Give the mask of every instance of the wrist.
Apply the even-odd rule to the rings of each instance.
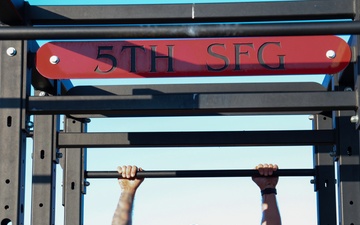
[[[265,185],[260,185],[259,187],[261,191],[268,188],[274,188],[275,190],[276,186],[277,185],[267,184]]]
[[[276,196],[277,192],[276,188],[266,188],[262,190],[261,189],[261,194],[262,196],[271,194],[275,194]]]
[[[136,189],[122,189],[121,193],[124,194],[131,195],[135,195]]]

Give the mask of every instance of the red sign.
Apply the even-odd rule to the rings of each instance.
[[[36,58],[36,67],[43,76],[53,79],[96,78],[182,77],[199,76],[228,76],[261,75],[306,74],[332,74],[343,70],[351,60],[351,51],[346,42],[335,36],[298,36],[296,37],[269,37],[247,38],[213,38],[191,39],[143,40],[137,40],[101,42],[53,42],[45,44],[38,50]]]

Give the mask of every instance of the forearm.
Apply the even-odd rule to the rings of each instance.
[[[131,192],[123,191],[121,194],[118,204],[113,217],[112,224],[113,225],[131,225],[132,223],[132,214],[133,204],[135,193],[136,192]]]
[[[275,194],[266,194],[262,196],[262,211],[263,215],[262,216],[262,220],[261,224],[264,225],[281,225],[281,219],[277,203]]]

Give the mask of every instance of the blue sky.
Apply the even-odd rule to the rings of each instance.
[[[205,178],[203,179],[147,179],[139,189],[136,198],[133,225],[237,225],[242,224],[251,225],[260,224],[261,213],[260,206],[260,192],[250,178]],[[170,148],[148,149],[143,148],[127,149],[114,148],[110,149],[88,149],[88,170],[115,170],[118,165],[129,164],[139,165],[148,170],[212,169],[250,169],[259,163],[270,162],[279,164],[280,168],[312,168],[313,163],[312,146],[284,147],[241,147],[181,148]],[[245,116],[199,117],[134,118],[104,119],[93,119],[89,126],[89,132],[102,131],[126,132],[131,131],[154,131],[231,130],[290,130],[311,129],[311,122],[306,114],[299,116]],[[300,225],[307,224],[316,224],[316,201],[310,177],[280,178],[278,189],[278,200],[284,224]],[[103,180],[89,180],[91,184],[88,188],[85,198],[84,225],[110,224],[112,216],[118,200],[120,190],[116,180]],[[280,82],[322,81],[323,75],[301,75],[297,76],[278,76],[195,78],[147,79],[76,80],[72,80],[75,85],[153,84],[162,83],[172,84],[177,83]],[[75,0],[29,0],[30,5],[44,5],[50,3],[54,5],[111,4],[125,4],[130,1],[104,0],[100,1],[92,0],[85,1]],[[61,168],[57,167],[58,171],[56,225],[63,224],[63,213],[61,203]],[[160,0],[156,1],[132,0],[131,4],[150,3],[179,3],[222,2],[226,1],[182,1]],[[26,224],[30,224],[30,209],[26,208]],[[30,205],[30,193],[28,190],[26,205]],[[31,168],[31,163],[29,159],[27,165]],[[28,186],[32,181],[27,179]]]

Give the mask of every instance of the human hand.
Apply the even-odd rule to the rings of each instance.
[[[118,181],[121,188],[123,192],[129,192],[134,193],[143,181],[145,179],[141,179],[135,178],[137,171],[143,171],[143,169],[136,166],[124,166],[120,167],[120,166],[116,169],[118,169],[118,173],[121,174],[122,178],[119,178]]]
[[[261,190],[263,190],[267,188],[275,188],[278,182],[279,177],[268,177],[266,176],[271,176],[275,170],[276,171],[278,168],[279,167],[275,164],[260,164],[254,168],[260,172],[258,173],[262,176],[253,176],[252,179],[258,186]]]

